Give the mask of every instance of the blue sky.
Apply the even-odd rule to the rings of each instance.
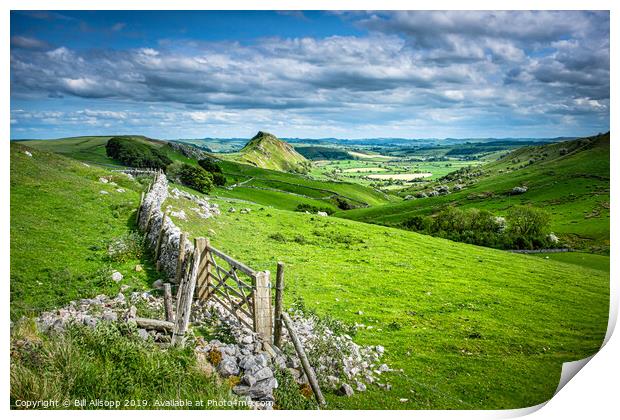
[[[605,12],[570,11],[566,12],[300,12],[40,11],[11,12],[11,138],[43,138],[103,134],[142,134],[156,138],[250,137],[258,130],[270,131],[282,137],[329,137],[352,138],[383,137],[427,138],[460,137],[545,137],[586,135],[609,130],[609,14]]]

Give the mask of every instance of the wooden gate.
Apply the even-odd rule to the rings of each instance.
[[[204,301],[212,299],[234,315],[240,323],[258,333],[264,342],[272,344],[272,317],[270,271],[256,271],[236,260],[210,245],[209,240],[205,238],[197,238],[195,242],[200,261],[198,267],[196,282],[196,298]]]

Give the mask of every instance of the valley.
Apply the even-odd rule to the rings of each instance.
[[[209,236],[212,244],[252,266],[273,271],[278,260],[287,264],[286,307],[301,305],[322,317],[333,317],[356,328],[355,339],[362,345],[384,345],[386,362],[392,369],[386,376],[391,392],[374,385],[346,400],[331,391],[325,392],[330,408],[364,409],[511,408],[535,405],[553,396],[563,362],[585,357],[598,349],[605,333],[608,309],[609,247],[609,134],[592,138],[484,153],[472,160],[456,158],[401,157],[357,152],[357,159],[304,161],[288,171],[271,169],[281,161],[280,151],[291,152],[269,137],[269,147],[253,143],[250,156],[263,153],[259,159],[244,160],[241,153],[204,153],[224,175],[226,183],[204,195],[176,182],[173,187],[202,196],[221,209],[221,216],[203,219],[189,201],[168,199],[165,205],[176,215],[171,218],[192,238]],[[109,170],[124,166],[106,155],[107,136],[11,143],[12,204],[16,209],[29,199],[30,213],[17,212],[12,218],[12,255],[11,308],[14,317],[62,304],[83,295],[114,294],[118,285],[105,279],[112,266],[124,275],[132,291],[149,290],[150,283],[159,275],[147,256],[117,264],[106,259],[102,250],[110,240],[132,232],[134,212],[143,185]],[[553,232],[572,241],[571,246],[592,252],[523,255],[451,241],[409,231],[401,223],[416,215],[432,215],[444,207],[483,208],[500,215],[516,203],[550,208]],[[174,162],[198,168],[198,159],[187,156],[197,152],[138,136],[121,137],[157,148]],[[368,175],[417,174],[420,181],[379,186]],[[52,210],[60,209],[65,213],[82,215],[85,227],[65,228]],[[448,194],[412,199],[413,195],[446,185]],[[100,182],[102,176],[124,189],[123,194],[110,189]],[[520,196],[507,194],[515,186],[528,186]],[[48,250],[32,253],[31,242]],[[41,240],[63,234],[62,242]],[[139,263],[145,269],[137,274],[132,267]],[[65,200],[66,195],[79,196],[81,200]],[[463,190],[452,191],[462,182]],[[46,255],[55,255],[54,264]],[[51,289],[56,298],[47,298]]]

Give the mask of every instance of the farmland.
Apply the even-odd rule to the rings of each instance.
[[[388,205],[337,213],[341,217],[357,220],[395,226],[416,215],[429,215],[449,206],[486,209],[503,216],[514,205],[531,205],[543,207],[550,213],[552,230],[563,237],[572,247],[592,250],[602,253],[608,252],[609,246],[609,134],[586,139],[547,145],[522,148],[472,171],[476,174],[462,190],[439,196],[404,201]],[[412,195],[419,191],[427,191],[437,185],[453,186],[461,175],[456,174],[452,179],[439,181],[433,184],[402,190],[399,195]],[[527,186],[527,193],[513,196],[510,192],[516,186]]]

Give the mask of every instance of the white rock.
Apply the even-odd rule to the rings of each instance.
[[[103,190],[102,191],[101,189],[100,194],[105,195],[109,194],[107,191]]]
[[[317,213],[318,216],[326,217],[329,215],[325,212],[320,211],[318,212]]]
[[[341,395],[349,397],[355,394],[352,387],[346,383],[343,383],[337,392]]]
[[[187,217],[184,211],[185,210],[178,211],[180,212],[172,211],[170,214],[171,216],[182,220],[187,220]]]
[[[30,157],[31,157],[33,156],[31,152],[27,151],[24,151],[24,154]]]
[[[107,184],[109,182],[107,178],[101,177],[100,176],[99,180],[102,184],[103,183]]]
[[[124,188],[120,188],[116,189],[116,192],[123,193],[126,191]]]
[[[113,281],[118,282],[122,280],[123,279],[123,275],[119,272],[118,271],[114,271],[111,276]]]

